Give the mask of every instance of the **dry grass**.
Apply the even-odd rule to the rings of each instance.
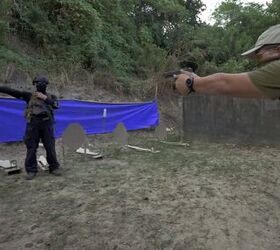
[[[208,249],[218,250],[223,249],[279,249],[280,214],[279,210],[280,200],[279,191],[280,185],[279,154],[277,148],[241,147],[234,145],[216,144],[197,142],[192,142],[190,147],[169,146],[155,141],[151,132],[132,132],[129,143],[140,146],[160,150],[159,154],[152,154],[130,150],[118,149],[112,145],[110,135],[90,137],[91,143],[104,154],[104,159],[99,161],[69,153],[67,162],[63,166],[63,178],[54,178],[45,173],[40,173],[38,178],[30,182],[25,181],[23,175],[5,176],[0,174],[0,249],[103,249]],[[0,145],[0,156],[12,157],[16,151],[18,156],[23,161],[25,149],[21,143],[11,145]],[[60,153],[60,144],[57,149]],[[170,140],[177,139],[172,136]]]

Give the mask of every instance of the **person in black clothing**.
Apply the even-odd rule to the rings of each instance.
[[[38,171],[36,153],[41,138],[42,142],[46,151],[46,156],[49,167],[49,172],[54,175],[57,176],[61,175],[59,168],[60,164],[58,163],[55,148],[54,125],[54,117],[53,110],[58,108],[58,102],[56,96],[47,94],[46,90],[49,83],[48,79],[44,76],[35,76],[33,83],[37,90],[33,93],[24,91],[19,91],[8,87],[0,86],[0,92],[4,93],[19,99],[24,100],[27,104],[25,111],[25,117],[27,121],[25,134],[24,136],[24,140],[27,150],[25,162],[25,167],[27,174],[27,179],[30,180],[35,177]]]

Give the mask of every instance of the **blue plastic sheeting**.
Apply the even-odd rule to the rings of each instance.
[[[159,118],[158,107],[156,101],[141,103],[124,103],[118,104],[100,103],[72,100],[59,100],[60,108],[55,111],[55,134],[56,138],[61,137],[67,126],[73,123],[79,123],[88,135],[92,134],[111,133],[116,127],[118,123],[123,122],[127,130],[135,130],[153,127],[157,126],[159,123]],[[17,99],[5,98],[0,98],[0,142],[5,142],[22,141],[24,135],[26,123],[24,116],[24,110],[26,106],[25,102]]]

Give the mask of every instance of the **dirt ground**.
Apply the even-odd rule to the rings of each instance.
[[[40,172],[38,177],[32,181],[25,181],[23,173],[17,175],[7,176],[0,170],[0,250],[39,249],[94,249],[99,250],[112,249],[183,250],[187,249],[211,250],[255,250],[259,249],[276,250],[280,249],[280,158],[279,149],[260,146],[239,146],[232,144],[222,144],[206,142],[191,142],[189,147],[174,146],[163,144],[153,139],[153,132],[132,132],[130,139],[130,144],[148,148],[152,147],[161,152],[156,154],[136,151],[132,149],[120,149],[112,144],[110,136],[93,136],[89,140],[94,150],[100,150],[104,156],[104,160],[96,160],[73,153],[68,153],[66,162],[62,162],[61,146],[58,140],[57,148],[63,171],[63,177],[53,177],[45,172]],[[25,149],[23,143],[0,144],[0,156],[5,159],[17,159],[19,164],[23,164]],[[41,148],[39,153],[44,152]]]

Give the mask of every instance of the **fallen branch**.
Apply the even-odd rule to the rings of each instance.
[[[149,149],[145,148],[143,148],[135,146],[130,145],[126,145],[127,148],[135,149],[135,150],[147,152],[155,153],[159,153],[160,151],[153,150],[155,149],[153,148]]]
[[[162,143],[169,145],[180,146],[187,147],[188,146],[189,148],[190,144],[187,143],[175,142],[159,141]]]

